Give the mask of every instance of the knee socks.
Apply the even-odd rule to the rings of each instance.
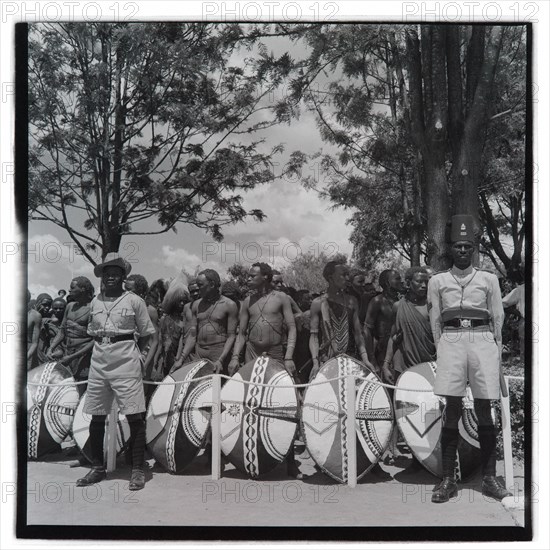
[[[493,425],[478,425],[478,431],[481,453],[481,460],[482,476],[496,476],[496,431]]]
[[[145,422],[142,418],[138,420],[134,420],[129,423],[131,435],[130,436],[130,451],[132,455],[132,467],[135,469],[143,469],[144,464],[145,444]]]
[[[102,416],[101,419],[96,419],[92,418],[89,429],[89,434],[91,452],[92,466],[98,468],[104,468],[104,447],[105,425],[105,420]]]

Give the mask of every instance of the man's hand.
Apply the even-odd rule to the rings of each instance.
[[[233,376],[239,369],[239,361],[238,357],[233,357],[230,362],[228,368],[228,372],[229,376]]]
[[[394,374],[391,368],[389,363],[385,362],[383,365],[381,375],[382,373],[382,380],[389,384],[393,384],[394,382]]]
[[[284,365],[286,369],[292,377],[296,378],[296,369],[295,364],[292,358],[289,358],[284,360]]]
[[[213,363],[214,368],[214,372],[215,374],[219,374],[222,372],[223,366],[221,361],[219,360],[218,360]]]
[[[370,369],[374,372],[378,371],[377,370],[373,364],[369,361],[368,355],[366,352],[362,352],[364,353],[361,353],[361,359],[364,364]]]
[[[310,372],[309,381],[311,381],[314,379],[318,372],[320,367],[319,360],[317,359],[313,359],[312,364],[313,365],[311,370]]]
[[[177,370],[183,366],[184,362],[184,358],[182,356],[181,358],[175,361],[172,368],[170,372]]]

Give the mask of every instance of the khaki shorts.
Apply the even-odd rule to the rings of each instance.
[[[469,381],[473,397],[480,399],[500,399],[500,385],[499,381],[500,371],[498,347],[490,330],[480,327],[480,329],[447,329],[443,332],[437,348],[437,369],[434,390],[435,395],[463,397],[466,395],[466,386]]]
[[[96,415],[107,415],[111,410],[114,397],[115,398],[121,414],[127,415],[139,413],[146,411],[143,383],[142,378],[123,378],[119,379],[89,379],[88,381],[86,398],[85,413]]]

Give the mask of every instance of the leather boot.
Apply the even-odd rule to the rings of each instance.
[[[504,498],[513,495],[506,488],[502,486],[495,476],[484,476],[482,480],[482,493],[484,496],[488,496],[500,501]]]
[[[97,467],[93,467],[84,477],[77,480],[76,486],[81,487],[92,485],[101,481],[106,478],[106,473],[105,469]]]
[[[431,499],[433,503],[443,503],[447,502],[458,494],[458,490],[456,482],[453,478],[449,477],[444,477],[438,486],[435,487]]]

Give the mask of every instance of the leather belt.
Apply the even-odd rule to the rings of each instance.
[[[117,343],[115,342],[134,340],[133,334],[125,334],[127,335],[109,336],[98,336],[94,337],[95,341],[103,345]]]
[[[443,323],[444,327],[463,328],[474,328],[482,326],[489,326],[489,321],[481,319],[461,318],[456,318],[451,320],[450,320]]]

